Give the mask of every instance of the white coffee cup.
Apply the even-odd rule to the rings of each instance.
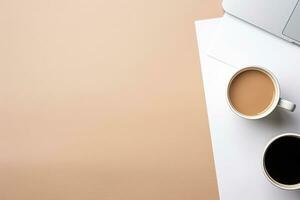
[[[229,106],[234,113],[241,117],[248,119],[260,119],[265,117],[271,114],[276,108],[276,107],[280,107],[287,110],[292,112],[295,110],[296,106],[295,104],[287,100],[280,98],[280,88],[279,83],[275,76],[274,77],[273,73],[266,69],[258,66],[249,66],[251,67],[246,67],[241,69],[234,73],[230,80],[229,81],[227,87],[227,94],[226,92],[227,97],[227,101]],[[232,81],[240,74],[248,70],[257,70],[264,73],[264,74],[268,75],[273,82],[275,88],[275,92],[273,100],[270,106],[263,112],[256,115],[246,115],[242,113],[235,109],[231,102],[229,94]]]
[[[300,189],[300,182],[291,184],[286,184],[279,181],[275,180],[277,178],[272,177],[272,175],[268,172],[267,165],[268,162],[266,158],[266,154],[271,154],[266,152],[273,146],[270,146],[276,142],[280,142],[280,139],[287,138],[294,138],[291,140],[300,140],[300,134],[294,133],[284,133],[286,134],[282,134],[270,140],[268,144],[266,146],[263,153],[262,161],[262,165],[264,174],[269,181],[274,185],[282,189],[289,190],[295,190]],[[290,141],[285,143],[286,146],[283,146],[283,148],[279,149],[282,154],[283,154],[284,150],[286,150],[291,145]],[[287,153],[283,155],[283,156],[288,159],[296,159],[293,157],[288,157],[291,156],[289,153]],[[279,156],[273,150],[273,157]],[[272,165],[273,167],[275,163],[272,163],[272,162],[268,164],[272,169]],[[288,164],[282,161],[277,163],[283,163],[288,166]],[[299,152],[297,151],[290,151],[289,149],[289,152]],[[298,145],[296,146],[300,148],[300,147]],[[297,166],[293,168],[298,168]]]

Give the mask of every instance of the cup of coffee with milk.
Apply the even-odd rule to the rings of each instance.
[[[227,100],[230,107],[233,112],[241,117],[248,119],[260,119],[270,115],[278,106],[292,112],[295,110],[296,106],[295,104],[287,100],[282,99],[280,96],[280,87],[278,82],[275,76],[271,72],[266,69],[259,67],[255,66],[251,66],[239,70],[233,75],[228,84],[227,89]]]
[[[257,120],[268,116],[278,107],[282,108],[288,111],[293,112],[297,108],[295,104],[280,97],[280,88],[279,83],[274,75],[268,70],[264,68],[256,66],[249,66],[241,69],[234,73],[228,83],[226,96],[227,96],[228,105],[234,113],[243,118],[253,120]],[[300,189],[300,134],[294,133],[285,133],[273,138],[266,146],[263,154],[262,165],[263,171],[267,179],[274,185],[282,189],[293,190]]]

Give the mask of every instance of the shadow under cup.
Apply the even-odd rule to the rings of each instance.
[[[264,172],[269,181],[279,188],[291,190],[300,189],[300,135],[293,133],[286,133],[288,134],[283,134],[276,137],[269,142],[265,149],[263,157],[263,166]]]

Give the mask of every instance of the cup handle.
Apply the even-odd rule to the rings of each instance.
[[[278,107],[280,107],[287,110],[291,112],[295,112],[294,111],[296,108],[296,104],[293,103],[287,100],[283,99],[280,98],[278,103]]]

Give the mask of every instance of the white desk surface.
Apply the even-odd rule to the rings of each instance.
[[[300,85],[300,66],[296,65],[300,63],[300,47],[295,46],[234,18],[226,15],[221,19],[201,20],[196,22],[196,29],[201,60],[201,70],[203,78],[213,150],[220,196],[222,200],[300,200],[300,191],[287,191],[279,189],[274,186],[264,177],[262,169],[261,161],[263,150],[268,141],[275,136],[281,133],[288,132],[300,132],[300,108],[293,113],[278,109],[270,117],[256,121],[245,120],[233,114],[227,105],[225,95],[226,85],[230,77],[239,67],[249,65],[258,65],[263,66],[271,70],[277,77],[280,83],[282,91],[282,97],[289,99],[300,106],[300,95],[299,91]],[[213,37],[213,44],[208,48],[210,41]]]

